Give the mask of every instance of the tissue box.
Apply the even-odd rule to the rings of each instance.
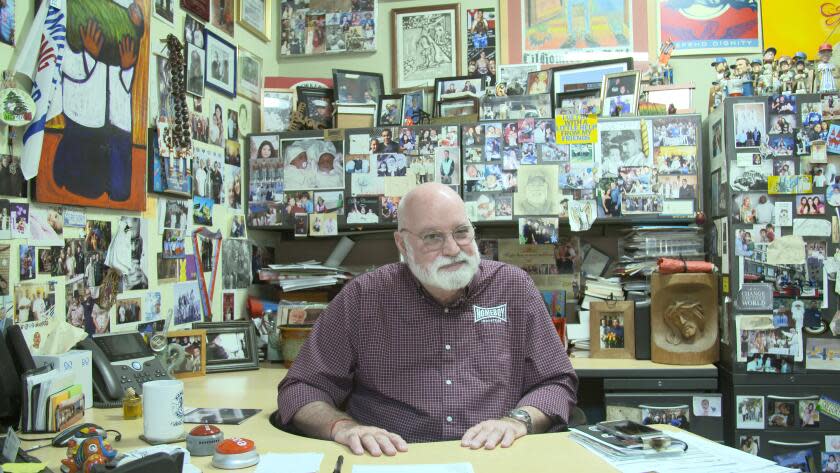
[[[66,353],[58,355],[33,355],[33,359],[38,367],[48,364],[59,371],[59,375],[67,373],[71,373],[72,383],[81,385],[85,400],[85,408],[89,409],[93,407],[92,374],[92,359],[91,352],[87,350],[71,350]]]

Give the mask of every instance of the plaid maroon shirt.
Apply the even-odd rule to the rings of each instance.
[[[552,418],[556,426],[565,424],[576,401],[577,378],[537,288],[527,274],[516,267],[482,259],[479,270],[460,299],[446,307],[439,305],[422,287],[404,263],[393,263],[353,279],[334,299],[318,321],[289,372],[278,386],[279,421],[288,427],[295,413],[308,402],[323,401],[343,409],[357,421],[399,434],[408,442],[436,441],[460,438],[468,428],[485,420],[501,418],[515,407],[533,406]]]

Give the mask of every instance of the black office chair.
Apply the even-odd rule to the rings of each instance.
[[[569,421],[568,427],[574,427],[588,424],[586,415],[582,409],[576,406],[572,410]]]

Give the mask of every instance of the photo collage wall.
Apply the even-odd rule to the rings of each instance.
[[[731,106],[732,123],[723,124],[722,118],[710,122],[712,163],[720,155],[718,170],[713,164],[711,177],[712,195],[719,195],[726,185],[730,189],[728,216],[725,197],[711,211],[731,220],[733,242],[720,256],[726,260],[731,247],[734,270],[733,294],[749,283],[769,283],[773,292],[772,315],[735,314],[733,343],[737,362],[743,363],[747,372],[786,373],[808,369],[840,371],[840,358],[831,355],[840,344],[836,339],[822,337],[840,334],[840,317],[830,310],[829,294],[834,265],[825,264],[834,252],[830,244],[840,243],[840,155],[831,154],[838,126],[827,122],[840,116],[840,98],[836,95],[779,95],[734,101]],[[724,159],[723,137],[730,141],[735,154]]]
[[[294,228],[297,235],[327,236],[337,234],[338,227],[396,223],[399,199],[416,186],[426,182],[439,182],[450,186],[456,191],[460,191],[461,175],[461,152],[458,126],[386,127],[345,130],[345,140],[327,141],[322,132],[296,132],[277,134],[255,134],[249,136],[250,168],[248,225],[258,228]]]

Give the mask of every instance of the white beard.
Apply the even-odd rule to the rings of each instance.
[[[467,286],[478,271],[480,260],[477,243],[472,241],[473,254],[470,255],[462,250],[455,257],[440,256],[425,269],[415,262],[413,250],[410,245],[405,244],[406,252],[406,262],[414,276],[424,285],[447,291],[454,291],[459,290]],[[454,271],[440,271],[440,267],[463,261],[464,266]]]

